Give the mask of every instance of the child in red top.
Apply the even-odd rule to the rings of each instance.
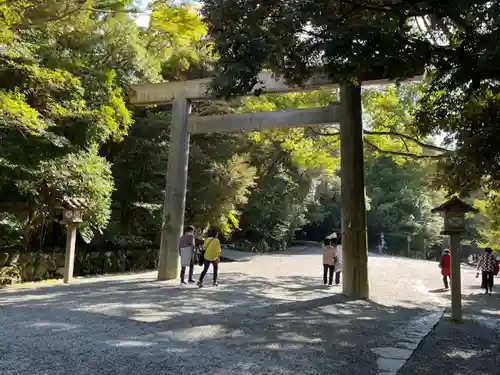
[[[440,266],[443,279],[444,286],[447,290],[449,286],[448,280],[451,276],[451,257],[449,249],[445,249],[442,256],[441,257],[439,266]]]

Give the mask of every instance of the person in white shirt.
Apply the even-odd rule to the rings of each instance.
[[[322,259],[323,263],[323,270],[324,268],[323,277],[324,285],[326,286],[328,281],[328,285],[331,286],[333,282],[334,271],[335,269],[336,249],[335,245],[332,245],[332,240],[326,238],[323,242],[323,255]]]

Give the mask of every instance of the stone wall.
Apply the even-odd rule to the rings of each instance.
[[[89,252],[77,251],[75,259],[74,276],[96,275],[101,274],[148,270],[156,269],[157,265],[158,253],[158,249],[143,249],[139,250],[96,252]],[[14,284],[22,282],[62,278],[64,273],[64,261],[65,257],[64,253],[6,253],[0,252],[0,284]]]

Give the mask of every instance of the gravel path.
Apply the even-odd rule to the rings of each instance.
[[[397,375],[435,374],[446,375],[498,375],[500,371],[500,354],[499,337],[494,330],[476,322],[467,321],[463,324],[454,324],[447,321],[441,321],[434,331],[424,341],[421,346],[403,367]]]
[[[199,289],[190,285],[182,287],[176,282],[156,282],[154,273],[84,279],[71,286],[58,284],[9,289],[0,292],[0,374],[46,375],[163,374],[190,375],[200,373],[227,375],[266,374],[336,374],[363,375],[393,373],[382,368],[391,356],[387,348],[404,347],[401,343],[405,338],[427,334],[429,316],[438,315],[447,301],[447,296],[428,292],[441,286],[436,264],[424,261],[370,256],[371,301],[350,301],[341,295],[341,287],[324,288],[320,279],[322,271],[320,249],[304,248],[287,253],[252,257],[245,261],[221,264],[220,287]],[[464,284],[475,281],[465,275]]]
[[[464,267],[462,274],[465,278],[465,283],[463,299],[464,307],[464,324],[454,324],[445,319],[441,320],[434,331],[423,341],[418,349],[402,368],[398,375],[435,374],[446,375],[500,375],[500,300],[499,287],[497,286],[497,293],[492,295],[484,295],[478,286],[478,280],[473,278],[476,271],[472,268]],[[496,285],[500,284],[500,277],[496,277]],[[448,307],[447,312],[451,312]]]

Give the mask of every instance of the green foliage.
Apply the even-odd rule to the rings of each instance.
[[[411,127],[415,115],[416,103],[420,96],[422,90],[421,85],[413,84],[403,84],[398,86],[390,85],[386,86],[382,89],[367,89],[363,91],[364,123],[366,131],[365,144],[369,150],[378,154],[391,154],[394,160],[400,164],[407,161],[408,157],[417,158],[436,154],[437,147],[432,146],[432,142],[425,142],[425,138],[420,140]]]
[[[399,79],[427,73],[427,86],[422,95],[413,128],[423,137],[447,134],[448,146],[456,148],[456,153],[449,153],[442,163],[440,184],[452,192],[467,194],[481,186],[496,189],[500,180],[498,164],[500,149],[496,147],[498,138],[499,110],[498,88],[500,73],[500,21],[500,4],[486,0],[476,1],[425,1],[413,2],[401,0],[386,2],[371,0],[361,2],[310,0],[283,5],[282,1],[231,0],[222,3],[217,0],[204,1],[203,12],[218,55],[218,74],[213,83],[213,89],[222,96],[229,97],[248,92],[258,82],[257,74],[266,68],[294,83],[302,83],[315,72],[326,73],[334,82],[357,81],[386,78]],[[408,148],[410,153],[419,148],[414,142]],[[373,150],[380,146],[371,142]]]
[[[238,228],[238,207],[245,204],[250,190],[254,184],[256,169],[250,165],[249,156],[242,153],[238,146],[239,140],[231,136],[217,135],[201,135],[193,138],[191,146],[191,153],[187,202],[186,219],[197,227],[204,229],[210,225],[219,227],[223,233],[228,234]]]
[[[408,162],[400,166],[387,155],[367,160],[366,171],[366,178],[367,194],[371,200],[371,209],[367,214],[369,232],[372,241],[376,241],[379,234],[398,233],[404,237],[408,235],[424,237],[430,245],[439,240],[439,235],[442,224],[441,219],[431,213],[432,208],[441,203],[444,197],[442,193],[433,190],[426,177],[429,173],[429,166],[420,162]]]
[[[197,10],[189,3],[182,3],[175,7],[170,6],[167,2],[154,2],[149,26],[145,33],[148,40],[148,49],[151,55],[156,57],[161,63],[161,75],[168,80],[180,80],[202,78],[208,75],[212,68],[214,62],[211,45],[206,36],[206,26],[197,14]]]
[[[304,168],[324,169],[329,173],[333,173],[338,166],[339,160],[337,156],[338,154],[339,144],[337,139],[330,139],[317,136],[308,129],[302,128],[296,128],[292,129],[273,129],[251,134],[250,137],[254,142],[262,143],[267,146],[271,146],[275,143],[279,143],[281,148],[291,154],[294,161],[300,166]],[[258,97],[246,97],[243,102],[240,110],[244,112],[269,111],[317,107],[323,107],[337,100],[337,93],[333,90],[320,90],[312,92],[304,93],[299,92],[295,93],[266,95]]]
[[[308,204],[306,216],[306,223],[298,234],[299,238],[304,237],[304,239],[315,240],[321,241],[334,231],[341,232],[341,209],[340,205],[341,183],[339,176],[333,175],[325,181],[318,190],[319,195],[318,199]]]
[[[257,83],[256,76],[262,69],[270,69],[293,82],[300,83],[316,70],[320,69],[330,75],[335,81],[389,78],[403,78],[422,73],[431,53],[431,45],[415,38],[412,25],[407,22],[411,14],[415,14],[415,5],[402,1],[395,1],[385,5],[379,1],[351,2],[333,2],[313,0],[284,4],[279,0],[269,1],[264,4],[254,0],[220,2],[215,0],[204,1],[203,14],[207,21],[209,33],[214,39],[215,46],[220,58],[219,63],[220,71],[213,88],[224,97],[247,92]]]
[[[500,194],[496,192],[492,192],[484,199],[476,199],[474,202],[474,206],[481,212],[477,215],[475,215],[475,219],[477,227],[481,236],[480,246],[485,247],[490,247],[496,250],[500,249]]]
[[[479,29],[478,17],[499,7],[457,2],[458,13],[442,18],[440,11],[452,9],[448,4],[393,2],[382,9],[379,1],[327,3],[313,0],[285,6],[280,2],[230,1],[223,4],[210,0],[204,5],[207,26],[192,5],[153,1],[150,26],[141,29],[135,22],[134,1],[122,0],[19,0],[0,1],[0,139],[0,235],[2,248],[40,249],[60,245],[61,237],[53,224],[56,202],[66,195],[86,198],[90,206],[80,227],[81,238],[95,246],[143,248],[157,245],[162,219],[169,140],[170,105],[140,110],[128,108],[125,95],[131,84],[205,77],[217,68],[214,88],[225,97],[250,90],[260,70],[269,68],[294,82],[301,82],[318,68],[338,81],[380,78],[401,78],[420,73],[431,63],[436,67],[427,86],[405,85],[363,91],[365,129],[368,223],[371,243],[375,243],[380,232],[408,234],[436,242],[440,223],[429,211],[443,197],[425,183],[435,168],[432,160],[444,153],[447,157],[440,171],[454,182],[466,175],[472,184],[451,186],[456,190],[466,190],[485,183],[496,187],[495,150],[497,103],[496,80],[486,84],[482,77],[493,78],[497,51],[492,46],[493,25],[488,17],[484,38],[466,28]],[[191,136],[186,222],[202,230],[216,225],[228,240],[251,239],[260,248],[282,248],[300,228],[312,236],[323,236],[340,229],[339,140],[335,124],[323,127],[300,129],[277,129],[249,134],[208,134]],[[194,105],[195,113],[249,112],[324,106],[337,99],[336,89],[299,93],[266,95],[244,99],[236,105],[220,106],[217,102]],[[456,26],[449,46],[437,47],[409,21],[412,17],[429,13]],[[496,241],[495,198],[485,203],[481,233],[489,242]],[[442,131],[448,132],[458,151],[452,155],[432,144],[432,137]],[[465,74],[474,53],[488,59],[477,63],[483,73]],[[472,40],[471,50],[464,47]]]
[[[167,166],[169,134],[167,126],[170,120],[170,113],[159,111],[137,119],[125,141],[114,149],[114,175],[117,189],[113,199],[117,203],[116,220],[120,221],[121,229],[124,233],[143,235],[155,240],[161,225]],[[229,234],[238,227],[238,206],[245,203],[249,189],[254,185],[255,168],[250,165],[245,151],[246,139],[240,136],[214,135],[196,135],[191,138],[188,185],[185,222],[203,230],[210,225],[219,227],[224,234]]]
[[[0,249],[4,249],[17,248],[22,246],[23,234],[23,225],[14,214],[2,213],[0,216]]]
[[[256,144],[257,149],[253,154],[253,164],[258,166],[258,178],[256,186],[251,192],[248,203],[243,209],[241,221],[241,236],[253,241],[265,240],[271,245],[276,245],[291,238],[295,229],[301,225],[305,208],[305,200],[310,188],[310,177],[293,160],[293,156],[285,150],[281,148],[279,142],[269,146]]]
[[[467,96],[459,95],[429,92],[422,102],[422,111],[419,115],[418,120],[421,125],[423,132],[445,131],[447,135],[447,142],[456,148],[454,155],[442,161],[440,170],[439,181],[441,185],[447,187],[450,192],[457,192],[466,195],[482,187],[489,189],[500,189],[500,178],[498,160],[500,149],[496,148],[498,138],[500,134],[499,129],[500,97],[497,91],[497,84],[489,84],[485,83],[472,94]]]

